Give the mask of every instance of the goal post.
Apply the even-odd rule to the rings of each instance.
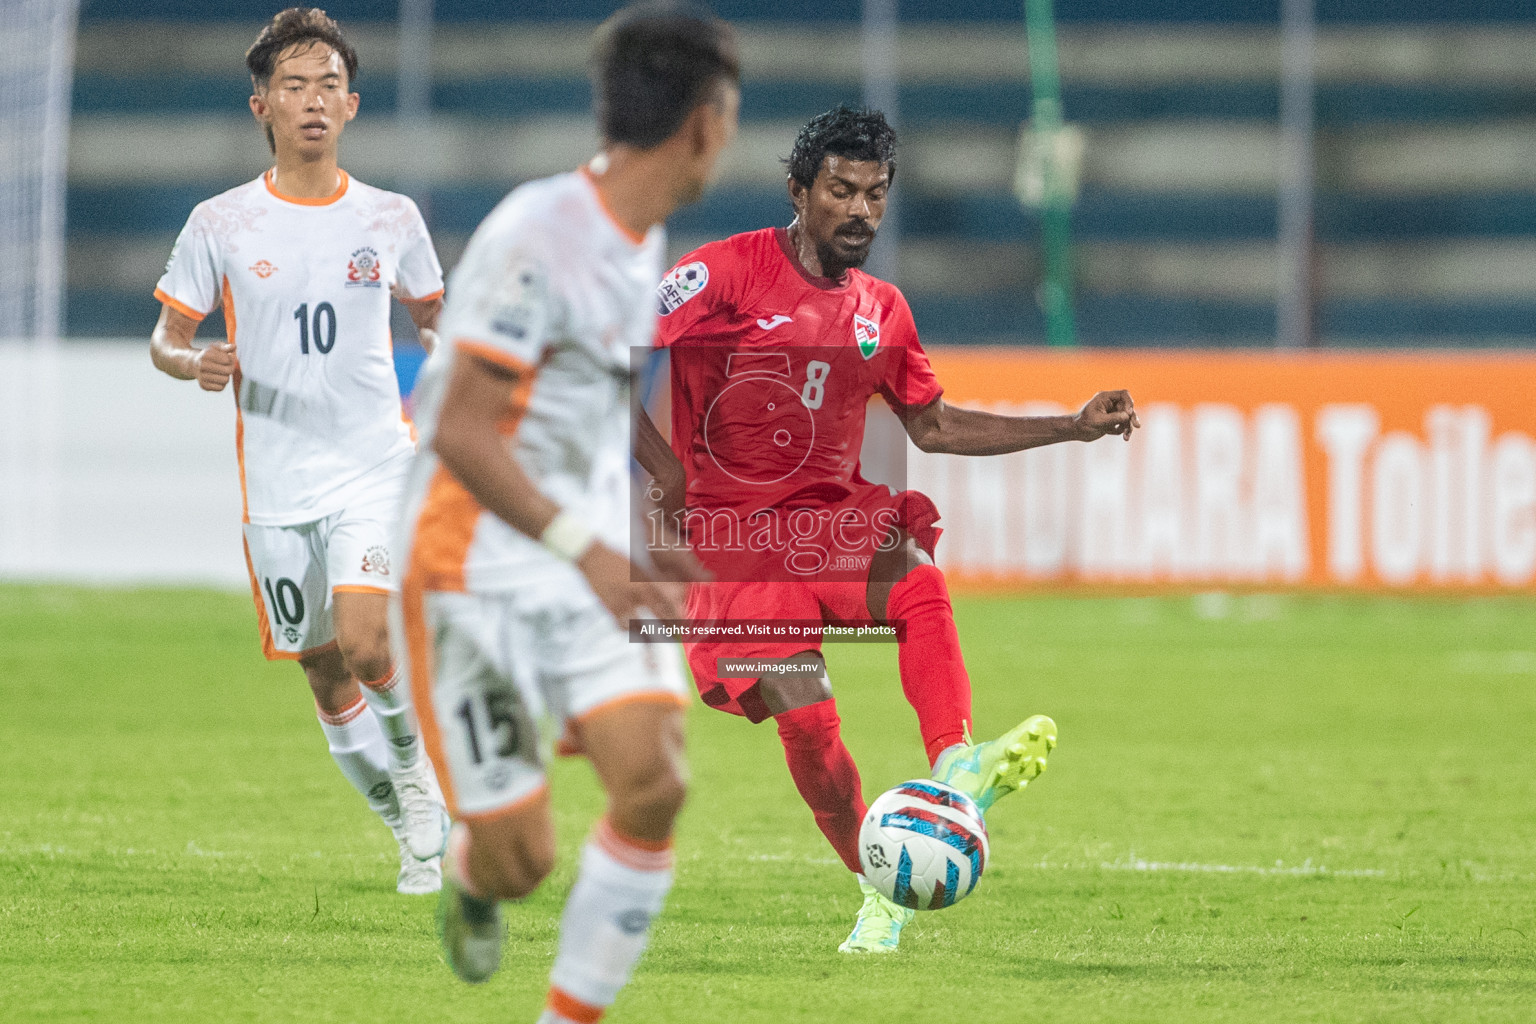
[[[34,577],[46,574],[60,545],[58,471],[60,438],[57,394],[61,384],[58,363],[65,280],[65,207],[66,165],[78,0],[0,0],[0,576]]]
[[[65,244],[64,238],[66,159],[78,0],[0,0],[0,338],[24,338],[47,346],[58,338],[62,324]]]
[[[1082,132],[1064,123],[1052,0],[1023,0],[1028,62],[1033,96],[1031,118],[1022,131],[1014,191],[1022,204],[1039,210],[1044,271],[1039,300],[1045,319],[1047,340],[1050,345],[1066,347],[1076,344],[1070,223],[1071,208],[1075,199],[1083,145]]]

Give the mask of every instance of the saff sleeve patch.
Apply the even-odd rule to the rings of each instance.
[[[662,316],[670,314],[704,290],[709,280],[709,269],[703,262],[692,262],[675,268],[665,276],[658,287],[657,296],[657,313]]]

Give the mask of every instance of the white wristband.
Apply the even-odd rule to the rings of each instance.
[[[543,546],[563,559],[573,562],[583,555],[596,539],[593,530],[572,514],[561,510],[542,532],[539,539]]]

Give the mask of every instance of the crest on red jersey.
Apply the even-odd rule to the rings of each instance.
[[[867,360],[874,355],[879,345],[880,337],[879,326],[873,321],[857,313],[854,317],[854,338],[863,357]]]
[[[381,287],[381,268],[378,254],[370,247],[363,247],[353,253],[348,265],[346,287]]]

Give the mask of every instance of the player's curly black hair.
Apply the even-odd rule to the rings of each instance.
[[[896,133],[880,110],[854,109],[841,104],[835,108],[815,117],[800,130],[786,164],[791,177],[805,187],[812,186],[828,154],[860,161],[878,161],[888,168],[888,181],[893,182],[896,171],[895,151],[897,144]]]

